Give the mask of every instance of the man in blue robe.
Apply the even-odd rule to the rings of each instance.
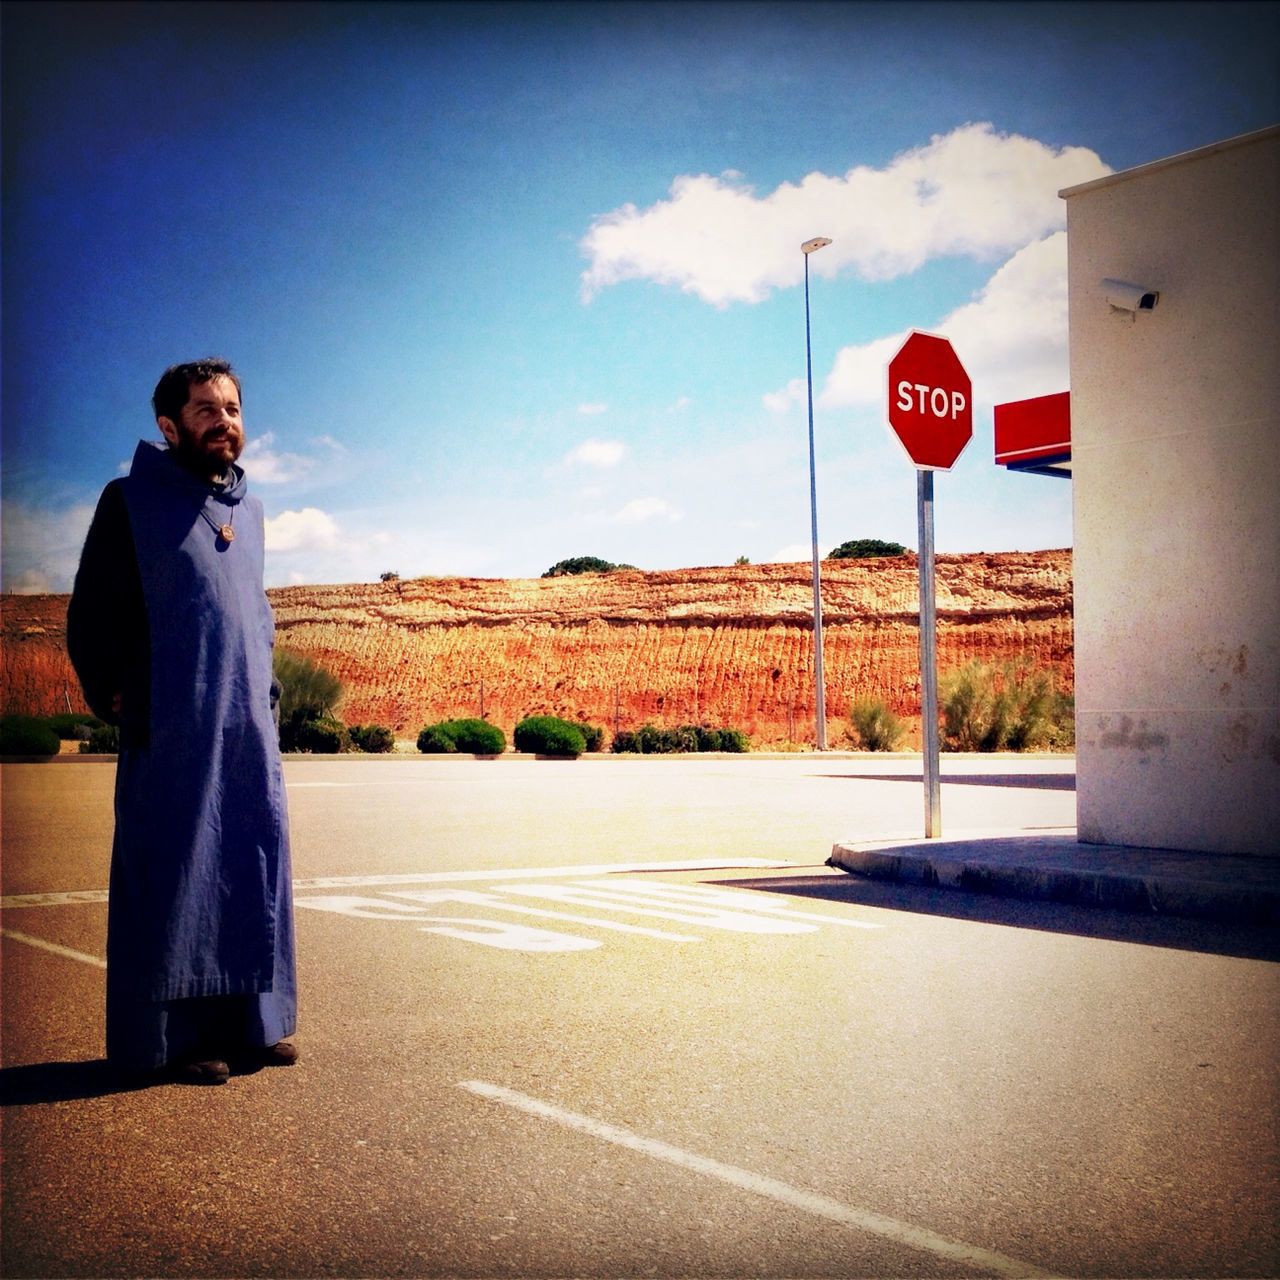
[[[161,377],[152,402],[163,442],[139,442],[129,475],[106,485],[84,547],[68,613],[68,650],[92,711],[121,730],[108,913],[106,1038],[108,1062],[127,1073],[173,1072],[194,1083],[224,1084],[233,1070],[295,1062],[296,993],[288,820],[273,702],[272,655],[274,620],[263,586],[263,512],[236,463],[245,444],[239,380],[227,362],[213,359],[172,367]]]

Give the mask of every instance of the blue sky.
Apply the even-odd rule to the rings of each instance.
[[[915,474],[886,427],[885,363],[911,327],[948,335],[974,381],[975,437],[954,468],[936,479],[939,551],[999,551],[1071,545],[1069,481],[1001,473],[992,463],[991,404],[1067,389],[1063,187],[1273,124],[1279,117],[1275,4],[246,4],[7,4],[3,8],[3,589],[68,591],[94,501],[154,428],[148,397],[166,365],[216,352],[241,371],[250,446],[242,460],[268,515],[268,583],[374,581],[380,574],[532,577],[566,556],[594,555],[651,569],[808,558],[809,517],[802,240],[833,238],[810,262],[820,546],[871,536],[915,544]]]

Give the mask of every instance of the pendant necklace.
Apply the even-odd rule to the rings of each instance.
[[[235,535],[232,523],[234,516],[234,506],[226,523],[218,524],[203,506],[200,513],[215,531],[218,542],[228,545],[234,541]]]

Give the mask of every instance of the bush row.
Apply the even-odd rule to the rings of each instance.
[[[939,689],[942,714],[942,742],[947,750],[988,752],[1009,750],[1068,749],[1074,746],[1074,698],[1055,690],[1051,674],[1025,661],[1010,662],[995,666],[975,660],[941,678]]]
[[[614,753],[668,754],[677,753],[718,752],[743,753],[749,751],[749,741],[746,734],[739,730],[728,728],[715,729],[702,726],[682,726],[671,729],[662,729],[647,723],[638,730],[620,732],[614,738],[612,748]]]
[[[944,674],[939,681],[940,746],[944,750],[962,752],[1020,751],[1041,749],[1068,750],[1074,747],[1074,699],[1054,688],[1052,674],[1025,661],[991,665],[975,659],[962,668]],[[905,734],[905,726],[882,699],[862,695],[852,702],[849,715],[853,733],[865,751],[894,751]]]
[[[597,727],[552,716],[534,716],[523,719],[514,729],[513,740],[516,750],[524,753],[573,758],[587,751],[599,751],[603,738],[603,731]],[[500,755],[506,748],[505,734],[497,727],[481,719],[460,719],[440,722],[423,727],[416,743],[420,752],[438,754],[459,752],[481,755]]]
[[[11,713],[0,718],[0,755],[23,756],[52,756],[60,753],[62,741],[79,741],[81,753],[105,754],[119,751],[119,730],[88,714],[64,713],[45,718]]]
[[[750,750],[746,733],[733,729],[714,729],[701,726],[685,726],[675,729],[661,729],[649,724],[636,731],[617,733],[612,742],[613,753],[666,754],[680,752],[720,751],[740,753]],[[550,757],[575,758],[586,752],[601,751],[605,732],[597,726],[547,715],[524,718],[513,730],[513,745],[518,752]],[[477,754],[498,754],[506,747],[501,731],[483,720],[444,721],[424,727],[418,737],[418,749],[425,753],[471,752]]]
[[[1071,749],[1074,745],[1074,699],[1055,690],[1051,673],[1023,661],[995,666],[976,660],[940,678],[941,744],[945,750],[987,752],[1006,750]],[[44,718],[14,714],[0,716],[0,755],[47,756],[58,754],[62,740],[79,740],[82,753],[113,753],[119,750],[119,730],[89,715],[66,713]],[[331,714],[300,714],[297,705],[280,719],[281,750],[319,754],[352,752],[386,753],[395,749],[393,730],[381,725],[347,726]],[[614,753],[658,754],[750,751],[748,736],[737,729],[687,725],[666,730],[648,723],[637,730],[617,733],[610,746]],[[572,758],[602,749],[604,732],[600,727],[551,716],[530,716],[519,722],[513,733],[515,750],[529,754]],[[497,755],[507,750],[504,731],[482,719],[456,719],[425,726],[418,735],[417,748],[422,753]],[[848,716],[855,738],[865,751],[895,751],[905,735],[905,726],[882,699],[864,695],[853,700]]]
[[[14,714],[0,717],[0,755],[23,756],[50,756],[59,754],[61,741],[79,741],[81,754],[116,754],[120,748],[120,729],[89,715],[63,714],[46,718]],[[393,750],[395,740],[392,730],[384,726],[347,726],[330,715],[293,722],[281,730],[281,747],[285,751],[330,754],[355,751],[385,753]]]

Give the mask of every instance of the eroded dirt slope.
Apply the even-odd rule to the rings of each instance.
[[[482,713],[508,732],[524,714],[552,713],[613,728],[700,723],[741,727],[758,743],[812,740],[814,715],[811,569],[804,563],[514,580],[451,578],[271,589],[280,643],[320,661],[347,686],[340,713],[348,723],[381,723],[407,738],[431,720]],[[1064,550],[937,557],[939,670],[960,666],[971,657],[998,660],[1026,657],[1056,671],[1060,688],[1073,688],[1071,553]],[[862,691],[884,697],[897,712],[919,723],[918,575],[914,556],[823,564],[824,659],[831,744],[836,746],[850,697]],[[65,650],[66,596],[8,596],[3,599],[4,668],[0,696],[5,709],[40,713],[84,707]]]

